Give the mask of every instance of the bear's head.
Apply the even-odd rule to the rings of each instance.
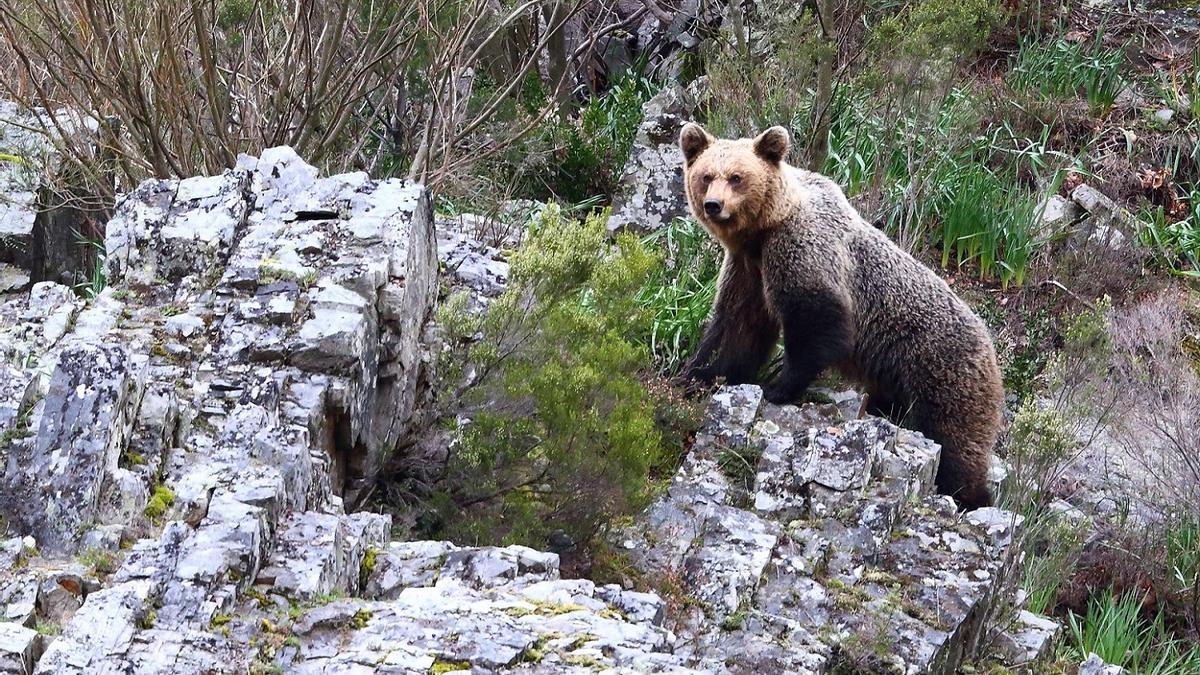
[[[728,245],[746,232],[770,225],[785,188],[786,157],[790,147],[789,133],[781,126],[772,127],[752,139],[716,139],[697,123],[689,123],[681,130],[680,143],[685,161],[685,188],[689,204],[695,216],[717,238]]]

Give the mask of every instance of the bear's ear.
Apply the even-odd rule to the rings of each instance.
[[[783,126],[773,126],[755,138],[753,142],[754,151],[760,157],[776,165],[785,159],[790,149],[790,140],[788,131]]]
[[[701,125],[694,123],[688,123],[682,128],[680,136],[680,146],[685,158],[685,163],[689,165],[713,142],[713,138]]]

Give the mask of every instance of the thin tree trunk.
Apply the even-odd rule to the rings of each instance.
[[[834,7],[835,0],[813,0],[812,4],[816,9],[822,35],[822,44],[818,52],[816,99],[812,108],[814,117],[808,150],[809,168],[813,171],[822,171],[828,158],[828,152],[830,125],[830,110],[833,98],[833,79],[834,67],[838,53],[837,36],[833,25]]]
[[[566,28],[561,19],[561,0],[548,0],[541,6],[547,29],[550,33],[547,38],[548,68],[548,78],[552,91],[553,99],[561,106],[564,102],[568,92],[567,79],[568,58],[566,40]]]

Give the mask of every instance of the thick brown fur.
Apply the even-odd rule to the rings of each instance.
[[[687,197],[694,215],[726,249],[712,319],[684,375],[707,382],[720,377],[731,383],[754,382],[782,331],[785,357],[781,374],[763,390],[770,402],[795,402],[822,370],[832,366],[867,389],[871,412],[904,419],[944,448],[936,486],[968,510],[992,503],[986,477],[990,455],[1000,426],[1003,389],[994,349],[984,324],[941,278],[861,218],[837,185],[825,177],[793,167],[784,160],[791,144],[786,130],[775,126],[754,139],[717,140],[696,124],[688,124],[681,133]]]

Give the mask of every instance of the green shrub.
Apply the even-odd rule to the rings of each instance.
[[[563,148],[557,153],[553,194],[570,203],[579,202],[600,195],[610,195],[615,191],[642,117],[642,106],[661,88],[653,81],[633,75],[627,75],[616,80],[603,95],[590,100],[580,112],[578,123],[567,122],[558,128]]]
[[[1033,400],[1025,400],[1018,409],[1012,423],[1010,453],[1019,471],[1025,466],[1033,467],[1040,474],[1050,471],[1070,457],[1071,452],[1079,446],[1070,423],[1058,409],[1043,405]],[[1045,485],[1047,481],[1038,481],[1039,485]]]
[[[1010,177],[1006,181],[978,160],[951,167],[941,183],[945,192],[945,202],[940,205],[937,229],[940,233],[943,267],[948,266],[953,255],[957,268],[971,261],[977,265],[981,279],[998,277],[1006,288],[1009,284],[1022,285],[1034,244],[1029,229],[1034,220],[1035,203],[1032,197],[1021,192]]]
[[[577,112],[566,111],[550,117],[519,143],[512,144],[488,169],[497,184],[512,187],[514,197],[546,201],[554,199],[567,203],[578,203],[611,195],[616,189],[642,117],[642,105],[657,93],[661,85],[635,73],[628,73],[616,79],[604,93],[590,98]],[[498,118],[502,123],[513,124],[536,116],[543,107],[552,104],[541,80],[531,74],[523,91]],[[491,93],[486,82],[477,86],[479,96],[487,101]]]
[[[532,226],[525,246],[512,257],[509,289],[480,316],[466,314],[458,302],[442,314],[449,343],[468,345],[448,360],[469,364],[477,376],[470,386],[452,394],[458,401],[458,437],[440,492],[433,499],[445,535],[461,541],[544,545],[550,532],[561,528],[576,541],[586,541],[606,520],[641,506],[649,495],[651,472],[668,457],[656,420],[656,404],[642,379],[650,367],[649,351],[642,341],[649,330],[649,313],[637,303],[638,291],[659,263],[635,236],[623,235],[611,249],[605,241],[606,214],[594,215],[581,222],[565,219],[558,208],[549,206]]]

